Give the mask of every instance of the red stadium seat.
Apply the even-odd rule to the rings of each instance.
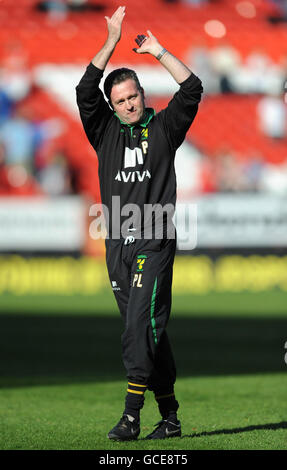
[[[163,0],[147,0],[143,3],[126,0],[127,11],[122,38],[112,59],[112,64],[133,63],[154,64],[154,60],[147,55],[138,56],[131,51],[134,37],[139,33],[144,33],[149,28],[174,54],[183,59],[194,42],[199,38],[204,38],[207,47],[213,48],[220,40],[204,33],[204,26],[207,21],[217,19],[225,25],[227,33],[226,38],[231,45],[235,47],[244,61],[250,52],[260,46],[273,62],[279,63],[286,55],[287,31],[284,23],[275,26],[267,21],[267,16],[278,13],[278,9],[270,2],[250,0],[256,9],[256,16],[252,18],[245,18],[237,12],[238,0],[221,0],[208,2],[198,9],[183,2],[168,3]],[[64,20],[54,24],[48,20],[47,13],[38,11],[35,0],[7,0],[0,3],[0,61],[5,61],[10,45],[20,41],[29,66],[46,63],[62,64],[77,63],[88,63],[94,55],[98,47],[104,43],[106,37],[103,16],[112,14],[116,4],[111,0],[104,2],[106,8],[105,12],[69,12]],[[286,142],[273,142],[262,134],[258,128],[256,116],[257,96],[205,96],[200,106],[200,119],[196,119],[187,136],[205,153],[212,157],[222,145],[226,145],[240,155],[247,155],[256,148],[267,161],[279,163],[287,159]],[[97,176],[97,161],[80,125],[47,94],[38,90],[29,98],[29,104],[40,119],[56,115],[61,116],[69,123],[67,132],[61,143],[65,145],[70,164],[76,169],[79,175],[79,189],[88,192],[95,199],[99,198],[99,192]],[[153,98],[150,103],[158,109],[167,104],[167,99]]]

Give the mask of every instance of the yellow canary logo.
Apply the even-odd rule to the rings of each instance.
[[[140,272],[143,270],[143,266],[145,262],[145,259],[137,259],[137,271]]]
[[[146,128],[147,129],[143,129],[141,133],[143,138],[146,138],[147,140],[148,136],[148,129]]]

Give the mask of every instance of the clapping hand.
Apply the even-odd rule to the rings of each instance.
[[[148,36],[144,35],[138,35],[135,40],[136,44],[137,42],[138,48],[133,48],[133,51],[140,54],[148,53],[154,56],[157,56],[158,54],[163,48],[158,41],[156,37],[152,34],[150,30],[147,30]]]
[[[106,22],[107,20],[108,34],[108,38],[115,43],[119,42],[121,35],[122,24],[125,14],[125,6],[120,6],[114,13],[111,18],[107,16],[105,16]]]

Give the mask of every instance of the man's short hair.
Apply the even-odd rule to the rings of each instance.
[[[139,80],[135,71],[127,68],[120,68],[112,71],[106,78],[104,84],[104,92],[111,106],[111,99],[110,99],[112,87],[117,84],[121,83],[129,79],[133,79],[134,80],[139,91],[143,90],[140,84]]]

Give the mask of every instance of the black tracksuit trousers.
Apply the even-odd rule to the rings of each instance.
[[[171,297],[172,275],[176,244],[176,240],[172,239],[151,240],[137,239],[131,244],[124,244],[124,239],[116,240],[106,239],[106,260],[110,280],[120,312],[124,322],[124,330],[122,336],[122,356],[129,383],[141,384],[146,385],[148,389],[154,391],[155,395],[164,395],[172,392],[176,377],[176,371],[174,359],[166,331],[171,307]]]

